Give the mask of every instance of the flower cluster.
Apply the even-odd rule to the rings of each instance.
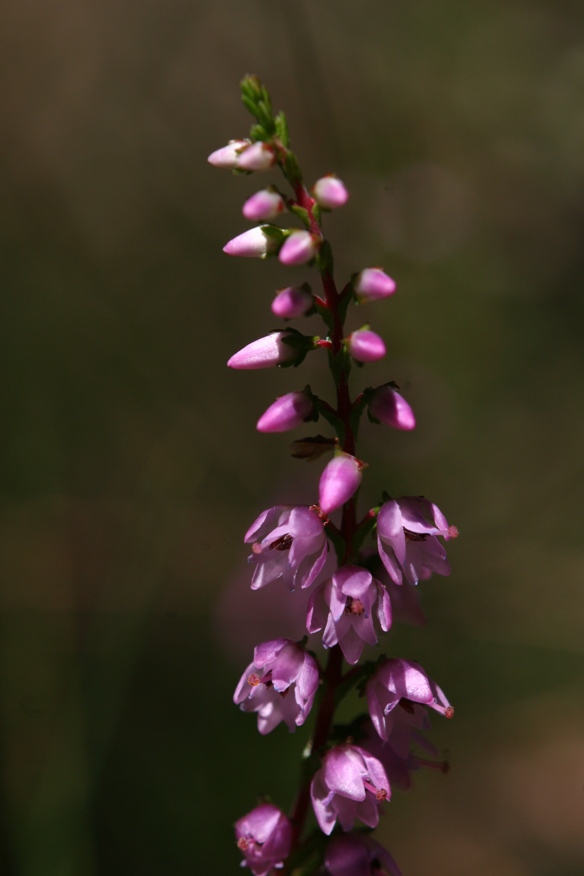
[[[325,322],[323,336],[314,337],[287,325],[247,344],[228,360],[229,368],[240,369],[299,366],[310,352],[326,357],[336,391],[333,403],[316,396],[308,386],[284,393],[258,418],[257,429],[265,433],[285,432],[322,419],[337,433],[331,438],[320,435],[304,438],[295,456],[316,460],[329,451],[333,456],[323,466],[316,495],[305,505],[277,505],[262,512],[246,532],[253,590],[282,584],[292,591],[310,588],[305,628],[296,640],[278,638],[259,644],[235,691],[234,700],[244,712],[257,712],[259,733],[269,733],[282,721],[291,731],[304,724],[317,700],[309,763],[290,815],[265,801],[236,823],[237,844],[254,876],[264,876],[278,868],[291,872],[297,855],[316,854],[314,871],[340,876],[400,875],[392,856],[367,834],[353,831],[358,820],[373,830],[394,788],[409,788],[412,772],[424,766],[446,770],[427,734],[429,708],[449,718],[454,712],[442,690],[415,661],[397,658],[362,661],[365,646],[374,646],[395,620],[424,623],[414,586],[434,575],[451,573],[444,544],[458,534],[435,504],[422,497],[383,498],[359,520],[356,499],[366,465],[356,454],[356,429],[366,409],[370,422],[408,431],[416,426],[414,412],[393,381],[365,389],[352,399],[348,379],[353,360],[361,365],[383,359],[387,346],[367,323],[349,332],[344,327],[350,305],[364,306],[395,294],[396,284],[381,267],[368,267],[354,274],[340,291],[334,281],[331,248],[323,233],[323,214],[343,206],[350,196],[344,183],[334,175],[325,175],[307,189],[291,147],[284,113],[273,114],[269,94],[256,77],[248,76],[242,82],[242,101],[256,119],[248,138],[234,140],[209,155],[210,164],[242,174],[279,169],[291,191],[285,193],[272,183],[244,201],[243,216],[256,225],[229,241],[223,250],[234,257],[277,258],[284,265],[312,268],[320,277],[321,289],[315,292],[307,281],[278,290],[271,303],[272,314],[288,322],[317,312]],[[357,718],[348,733],[334,723],[334,709],[343,696],[357,686],[366,697],[370,714]],[[321,833],[305,836],[304,827],[310,802]],[[309,636],[318,634],[327,657],[325,665],[308,646]],[[329,545],[333,546],[337,565],[326,574]],[[304,228],[273,223],[294,216]],[[374,557],[364,544],[371,535],[377,543]]]

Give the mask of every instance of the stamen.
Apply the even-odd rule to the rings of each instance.
[[[364,781],[364,787],[368,790],[375,795],[377,802],[381,802],[385,801],[388,797],[388,790],[384,788],[377,788],[368,781]]]
[[[237,847],[241,850],[239,851],[245,852],[253,841],[248,838],[244,837],[240,837],[237,841]]]
[[[346,604],[344,609],[345,613],[350,614],[357,616],[364,614],[365,610],[363,603],[359,599],[355,599],[351,597],[347,597]]]
[[[247,683],[252,687],[254,687],[260,684],[260,680],[259,676],[255,673],[251,673],[247,678]]]
[[[453,525],[452,525],[448,527],[448,538],[451,539],[457,538],[459,535],[459,531],[457,527]]]

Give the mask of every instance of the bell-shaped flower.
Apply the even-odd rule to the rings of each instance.
[[[386,354],[386,348],[383,339],[375,333],[365,328],[353,332],[347,339],[346,344],[347,348],[352,357],[357,361],[363,363],[373,362],[383,358]]]
[[[327,874],[331,876],[403,876],[391,854],[369,835],[364,833],[350,833],[337,835],[330,841],[327,847],[324,860]]]
[[[404,430],[412,430],[416,424],[414,413],[407,401],[389,383],[375,389],[371,394],[368,401],[368,410],[370,419],[380,422],[397,429]]]
[[[337,177],[331,174],[320,178],[315,184],[313,188],[313,194],[320,207],[331,210],[335,209],[344,205],[347,201],[349,197],[349,193],[343,182]]]
[[[454,711],[440,687],[430,679],[422,667],[415,662],[397,658],[392,658],[383,662],[368,682],[366,687],[369,712],[375,728],[382,739],[387,740],[390,727],[386,718],[396,707],[402,699],[430,707],[448,718],[453,717]]]
[[[364,749],[355,745],[345,744],[331,748],[324,757],[321,768],[315,773],[311,785],[311,797],[316,818],[322,830],[326,835],[330,835],[338,819],[345,832],[352,829],[357,818],[371,828],[377,827],[379,817],[379,804],[390,797],[391,791],[385,771],[381,763]]]
[[[281,263],[285,265],[296,265],[305,264],[313,259],[317,253],[320,245],[319,238],[305,230],[293,231],[285,240],[277,255]]]
[[[449,526],[447,520],[437,506],[422,497],[403,497],[396,500],[392,499],[384,503],[377,517],[377,538],[379,555],[388,573],[396,584],[402,584],[403,576],[412,584],[417,584],[419,580],[426,580],[434,573],[445,575],[451,574],[445,548],[438,539],[438,535],[447,540],[457,537],[459,531],[453,526]]]
[[[307,283],[300,287],[289,287],[279,290],[271,305],[271,310],[275,315],[284,319],[292,319],[306,314],[313,308],[314,300]]]
[[[355,494],[361,483],[363,464],[353,456],[343,452],[335,456],[327,465],[323,471],[319,483],[319,503],[322,510],[327,515],[341,506]]]
[[[261,734],[268,734],[283,720],[291,731],[303,724],[310,712],[319,682],[319,669],[315,658],[300,645],[289,639],[281,638],[258,645],[254,650],[254,659],[244,672],[234,694],[234,702],[239,705],[243,712],[258,712],[258,729]]]
[[[250,140],[239,139],[229,140],[227,145],[215,151],[208,156],[208,162],[217,167],[221,168],[236,169],[239,156],[243,150],[247,148],[250,144]]]
[[[305,506],[275,506],[263,512],[252,525],[246,534],[244,541],[252,544],[252,552],[248,561],[255,566],[251,588],[257,590],[280,578],[290,590],[309,587],[314,581],[324,566],[327,557],[328,545],[322,521],[316,512]]]
[[[249,344],[236,353],[228,360],[227,365],[232,368],[240,370],[254,370],[279,366],[299,364],[312,346],[312,340],[290,329],[282,331],[276,331]]]
[[[354,279],[353,284],[353,288],[358,300],[363,302],[386,298],[395,292],[396,288],[395,281],[379,268],[368,268],[361,271]]]
[[[373,609],[377,601],[376,612],[379,625],[384,632],[390,629],[392,621],[391,602],[386,589],[369,571],[361,567],[348,565],[340,568],[331,577],[316,588],[309,599],[306,624],[308,632],[314,633],[324,629],[322,642],[325,649],[339,644],[347,663],[354,664],[358,662],[365,644],[376,645],[377,639],[373,619]]]
[[[263,171],[269,169],[275,164],[276,156],[273,147],[263,142],[257,141],[248,146],[238,154],[236,167],[241,170],[252,171]]]
[[[310,418],[313,411],[313,405],[312,398],[305,392],[292,392],[279,397],[264,413],[258,421],[256,427],[260,432],[269,433],[285,432],[294,429]]]
[[[272,189],[265,189],[257,192],[245,201],[242,210],[244,217],[251,221],[266,221],[274,218],[285,210],[285,204],[280,194]]]
[[[275,868],[281,868],[291,849],[293,833],[291,823],[283,812],[271,804],[266,803],[257,807],[235,823],[235,830],[238,848],[245,855],[241,866],[248,866],[255,876],[267,876]]]
[[[282,232],[276,226],[266,225],[252,228],[232,239],[223,247],[223,252],[229,255],[237,257],[256,258],[264,259],[277,250],[283,238]]]

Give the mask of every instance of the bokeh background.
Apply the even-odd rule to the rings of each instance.
[[[306,270],[224,257],[222,244],[245,228],[240,203],[266,179],[235,177],[207,166],[207,153],[249,130],[237,87],[244,72],[258,72],[287,116],[308,181],[334,169],[352,190],[349,206],[326,221],[341,280],[362,266],[382,264],[399,282],[396,297],[353,314],[354,326],[368,318],[388,342],[388,360],[355,376],[363,384],[395,379],[415,406],[420,426],[411,436],[365,427],[360,452],[371,463],[362,496],[372,503],[382,490],[431,496],[462,533],[450,547],[453,575],[423,586],[426,629],[396,629],[387,640],[387,651],[421,661],[457,706],[454,722],[434,721],[434,739],[450,756],[450,775],[419,774],[413,794],[396,794],[378,833],[410,876],[580,876],[584,871],[584,552],[582,541],[584,186],[584,7],[575,0],[426,0],[202,2],[198,0],[7,0],[0,11],[1,173],[0,694],[0,872],[5,876],[158,876],[239,872],[231,825],[265,791],[287,808],[305,735],[280,728],[264,739],[230,699],[254,642],[287,632],[295,607],[281,590],[250,601],[242,535],[260,511],[273,502],[312,501],[320,468],[288,458],[288,436],[259,436],[254,422],[276,395],[310,383],[327,392],[313,355],[300,372],[231,373],[224,366],[229,354],[275,326],[268,304],[276,288],[306,279]]]

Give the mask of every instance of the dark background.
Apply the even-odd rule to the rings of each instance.
[[[237,88],[243,73],[258,72],[290,119],[293,142],[309,182],[334,169],[352,190],[350,205],[327,220],[341,281],[365,265],[383,265],[399,284],[393,300],[369,306],[365,315],[388,342],[388,359],[355,376],[354,386],[397,379],[416,409],[419,427],[411,436],[365,427],[359,454],[369,462],[362,507],[386,488],[394,495],[423,493],[437,502],[462,534],[450,547],[453,575],[422,587],[428,628],[391,631],[387,651],[421,661],[457,707],[453,723],[434,719],[434,740],[450,754],[451,774],[420,773],[413,794],[396,794],[378,833],[410,876],[581,876],[584,870],[582,449],[583,445],[584,11],[581,2],[521,0],[391,2],[171,0],[7,0],[0,13],[1,166],[0,701],[0,873],[27,876],[158,876],[239,872],[231,825],[266,790],[285,809],[290,803],[305,732],[291,736],[281,727],[264,739],[230,699],[255,642],[286,633],[290,602],[279,586],[250,600],[242,534],[271,502],[314,501],[319,469],[288,458],[289,436],[261,436],[254,422],[276,395],[311,383],[327,391],[314,355],[300,371],[233,373],[224,368],[228,355],[275,326],[268,304],[276,288],[306,279],[306,270],[224,257],[222,244],[246,227],[240,203],[269,177],[237,178],[206,165],[208,153],[249,129]]]

